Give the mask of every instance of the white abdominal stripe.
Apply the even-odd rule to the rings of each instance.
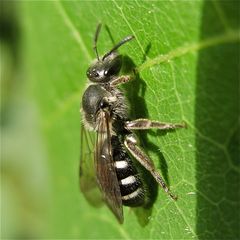
[[[123,169],[128,168],[128,162],[124,160],[120,161],[116,161],[115,163],[115,167],[118,169]]]
[[[137,180],[135,176],[129,176],[125,178],[121,180],[120,180],[122,185],[125,185],[134,184]]]
[[[122,200],[128,200],[133,199],[139,196],[143,191],[141,187],[138,188],[133,192],[127,195],[123,196],[122,195]]]

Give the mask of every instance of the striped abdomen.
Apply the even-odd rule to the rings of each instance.
[[[114,136],[113,135],[112,139],[113,161],[114,159],[115,167],[116,171],[119,182],[120,189],[122,197],[122,201],[123,205],[134,207],[143,205],[145,200],[145,196],[142,182],[138,174],[137,170],[134,166],[131,159],[128,154],[124,147],[119,141],[118,137]]]

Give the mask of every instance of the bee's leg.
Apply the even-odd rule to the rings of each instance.
[[[150,159],[137,145],[137,140],[133,134],[130,134],[125,137],[124,144],[125,146],[135,159],[148,170],[155,179],[157,182],[172,199],[177,200],[177,196],[176,196],[170,192],[170,190],[167,186],[160,174],[158,173]]]
[[[133,78],[129,75],[124,75],[117,77],[112,80],[111,79],[110,85],[113,87],[117,86],[121,84],[123,84],[132,80]]]
[[[127,121],[125,124],[125,128],[129,130],[140,130],[151,129],[153,128],[165,130],[166,129],[171,129],[184,128],[186,127],[186,123],[179,123],[175,124],[169,123],[164,123],[157,121],[153,121],[146,119],[138,119],[131,121]]]

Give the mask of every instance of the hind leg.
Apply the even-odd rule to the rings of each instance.
[[[148,170],[157,182],[172,199],[177,200],[177,196],[176,196],[170,192],[170,190],[163,179],[161,175],[158,173],[150,159],[140,148],[137,144],[137,140],[133,134],[130,134],[125,137],[124,144],[125,146],[135,159],[144,167]]]

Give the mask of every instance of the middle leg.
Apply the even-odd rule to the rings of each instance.
[[[186,123],[179,123],[175,124],[169,123],[164,123],[157,121],[152,121],[148,119],[138,119],[131,121],[127,121],[125,124],[125,128],[129,130],[140,130],[153,129],[153,128],[165,130],[166,129],[171,129],[184,128],[186,127]]]

